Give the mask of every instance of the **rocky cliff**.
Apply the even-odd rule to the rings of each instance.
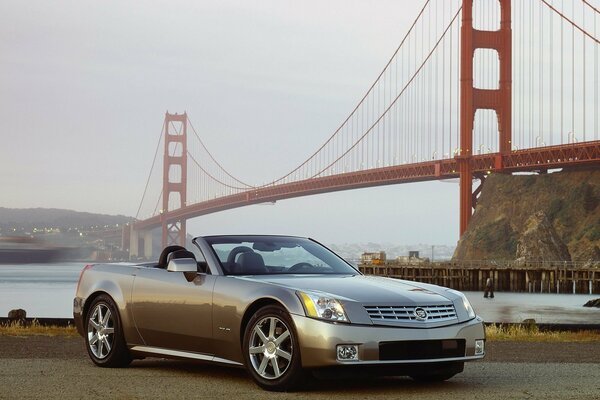
[[[568,171],[537,175],[516,175],[492,174],[486,179],[474,214],[468,229],[459,242],[453,260],[502,260],[535,261],[600,261],[600,169],[586,170]]]

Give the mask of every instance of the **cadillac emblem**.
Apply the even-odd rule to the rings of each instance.
[[[428,316],[427,311],[424,309],[420,307],[416,307],[418,308],[415,308],[414,313],[415,318],[420,321],[424,321],[427,320]]]

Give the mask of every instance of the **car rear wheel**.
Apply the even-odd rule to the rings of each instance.
[[[247,324],[243,341],[244,354],[247,368],[250,374],[257,384],[266,390],[277,391],[285,391],[295,389],[304,381],[305,373],[301,368],[300,351],[296,331],[290,316],[281,306],[267,306],[258,310]]]
[[[85,320],[86,324],[86,332],[85,336],[86,348],[91,359],[96,365],[103,367],[122,367],[126,366],[131,362],[132,358],[125,343],[118,311],[114,302],[108,295],[101,295],[94,299],[87,312]]]

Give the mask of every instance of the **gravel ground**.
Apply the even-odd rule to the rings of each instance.
[[[128,369],[107,369],[95,367],[87,357],[82,338],[18,337],[0,336],[0,398],[59,398],[63,399],[100,397],[121,399],[178,398],[230,399],[234,397],[246,399],[290,399],[368,399],[409,397],[413,399],[531,399],[600,399],[600,342],[556,343],[490,342],[488,348],[488,355],[484,361],[465,364],[465,371],[447,382],[435,384],[419,384],[407,378],[389,378],[366,380],[338,380],[318,381],[302,392],[268,394],[257,387],[247,376],[244,370],[190,362],[149,359],[134,362]]]

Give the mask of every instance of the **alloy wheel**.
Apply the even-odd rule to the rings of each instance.
[[[263,378],[271,380],[279,378],[287,371],[290,366],[292,361],[293,351],[291,332],[288,326],[279,318],[272,316],[267,316],[259,321],[255,324],[250,337],[248,349],[249,355],[253,369]]]
[[[87,335],[89,348],[94,356],[99,359],[103,359],[108,356],[113,346],[114,340],[114,318],[107,304],[103,303],[98,303],[89,315],[87,327]]]

